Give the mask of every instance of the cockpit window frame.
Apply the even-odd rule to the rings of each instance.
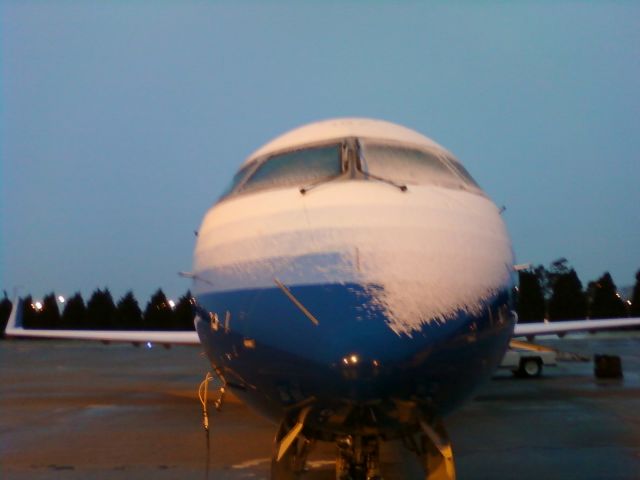
[[[482,190],[480,186],[467,169],[453,155],[448,153],[442,156],[445,163],[453,172],[467,184],[471,186],[475,189]]]
[[[252,174],[255,169],[255,165],[251,164],[243,165],[233,177],[230,185],[228,186],[220,197],[220,199],[224,199],[230,196],[245,182],[248,177],[248,175]],[[239,176],[242,174],[241,178]]]

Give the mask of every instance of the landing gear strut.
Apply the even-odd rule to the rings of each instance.
[[[456,480],[456,475],[453,454],[450,440],[442,423],[421,421],[419,433],[403,438],[404,447],[418,456],[410,471],[411,477],[424,475],[424,480]],[[383,480],[380,467],[380,438],[376,436],[350,435],[337,439],[336,480]],[[307,458],[314,445],[313,441],[306,438],[301,434],[306,413],[302,410],[296,422],[290,421],[283,422],[275,438],[271,469],[271,480],[299,480],[304,473]],[[399,450],[404,450],[399,443]]]
[[[376,437],[349,436],[337,440],[338,452],[338,456],[336,462],[336,480],[382,480],[379,469],[379,443]]]
[[[274,449],[271,462],[271,480],[298,480],[304,472],[308,455],[314,446],[314,442],[301,435],[305,420],[310,408],[306,407],[301,410],[293,427],[291,427],[292,422],[286,419],[282,422],[274,440]]]
[[[423,420],[420,424],[421,431],[417,434],[403,438],[404,447],[416,455],[423,470],[425,480],[455,480],[456,478],[454,461],[451,443],[442,422],[427,422]]]
[[[441,421],[431,424],[421,420],[420,425],[424,434],[421,438],[421,455],[426,473],[425,480],[455,480],[456,476],[455,471],[455,467],[451,442]]]

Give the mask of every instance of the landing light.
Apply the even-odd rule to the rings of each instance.
[[[168,303],[169,305],[172,309],[175,308],[175,304],[176,305],[174,301],[172,300],[168,300]]]
[[[356,354],[352,354],[348,356],[343,358],[342,360],[343,364],[348,365],[354,365],[358,363],[359,359],[357,355]]]
[[[35,302],[34,307],[37,311],[41,311],[43,308],[43,304],[40,302]]]
[[[65,301],[65,300],[64,296],[60,295],[57,298],[59,303],[64,303]]]
[[[151,342],[147,342],[146,345],[148,349],[149,347],[149,349],[153,347],[151,346],[153,346]]]

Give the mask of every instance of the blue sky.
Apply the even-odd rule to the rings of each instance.
[[[22,2],[0,1],[0,288],[11,292],[15,285],[39,297],[52,290],[65,294],[108,286],[116,298],[131,288],[142,302],[159,286],[175,298],[190,286],[175,273],[190,269],[195,229],[243,159],[270,138],[306,122],[341,116],[364,116],[390,120],[420,131],[454,152],[498,205],[503,205],[518,261],[547,264],[558,257],[567,257],[585,284],[609,270],[619,286],[631,284],[640,265],[640,6],[635,2],[420,2],[267,2],[139,2],[110,1]]]

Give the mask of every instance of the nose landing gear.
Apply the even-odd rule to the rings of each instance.
[[[422,478],[426,480],[456,480],[456,475],[453,454],[450,440],[441,421],[429,422],[423,420],[419,422],[420,430],[415,434],[403,437],[400,450],[409,451],[416,455],[415,459],[416,469],[411,472],[411,478]],[[336,439],[337,452],[336,465],[336,480],[378,480],[406,477],[397,470],[403,464],[397,464],[393,471],[388,471],[389,465],[385,463],[385,476],[382,475],[380,453],[381,438],[375,435],[349,435]],[[315,442],[306,438],[301,434],[308,409],[303,409],[299,414],[296,422],[283,422],[275,439],[271,468],[271,480],[299,480],[305,478],[307,456],[313,447]]]
[[[406,474],[413,478],[422,478],[426,480],[455,480],[456,476],[453,454],[449,438],[441,422],[428,423],[422,420],[420,424],[421,430],[418,434],[403,438],[405,448],[417,455],[417,465],[404,456],[406,464],[394,464],[393,470],[389,472],[388,455],[382,455],[385,467],[381,468],[380,453],[380,439],[376,437],[365,437],[351,436],[340,439],[337,443],[338,449],[338,457],[336,463],[336,480],[375,480],[405,478]],[[407,467],[414,464],[416,467]]]
[[[338,448],[338,454],[336,462],[336,480],[382,480],[379,467],[379,440],[375,437],[350,436],[339,439],[336,443]]]

